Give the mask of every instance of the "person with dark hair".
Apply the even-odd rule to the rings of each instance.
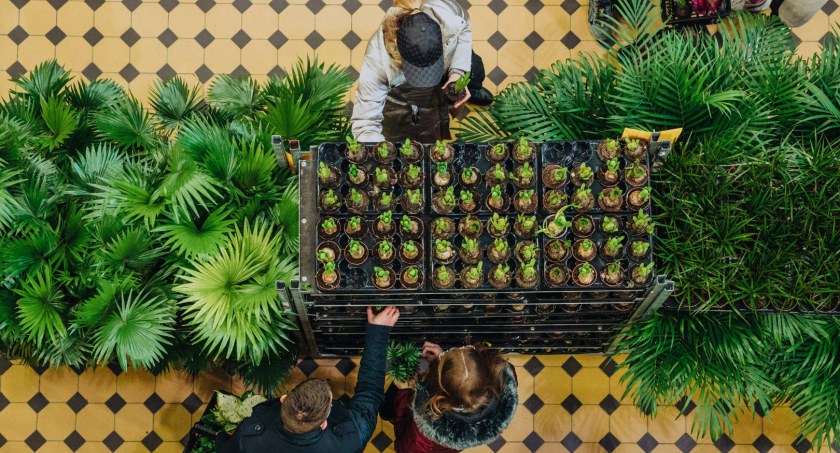
[[[423,356],[429,363],[428,368],[418,378],[414,389],[390,387],[380,415],[394,423],[395,438],[394,445],[397,453],[450,453],[490,443],[497,438],[512,421],[518,405],[517,381],[514,369],[499,353],[479,345],[456,348],[443,352],[438,345],[427,342],[423,347]]]
[[[368,320],[365,347],[362,357],[354,396],[346,406],[338,401],[333,401],[331,389],[327,382],[320,379],[309,379],[299,384],[287,394],[278,399],[270,399],[254,407],[252,415],[244,420],[231,435],[222,432],[216,440],[216,450],[220,453],[265,453],[272,452],[295,453],[355,453],[363,451],[377,424],[377,412],[384,399],[385,367],[386,348],[391,328],[399,318],[399,309],[389,306],[375,316],[369,306],[367,312]]]

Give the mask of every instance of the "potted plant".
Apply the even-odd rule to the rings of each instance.
[[[512,156],[515,161],[521,164],[523,164],[529,161],[533,161],[536,152],[536,148],[534,144],[530,142],[525,138],[521,137],[518,141],[513,150]]]
[[[624,272],[619,262],[610,262],[602,271],[601,274],[601,279],[605,285],[613,287],[619,286],[623,282],[624,276]]]
[[[542,180],[545,187],[554,189],[562,187],[567,182],[568,174],[568,168],[564,166],[560,166],[555,164],[552,164],[545,167],[542,172]]]
[[[454,286],[455,282],[455,273],[451,269],[446,266],[436,266],[433,278],[433,282],[434,286],[438,289],[448,289]]]
[[[390,238],[396,233],[396,226],[393,221],[393,216],[392,211],[388,210],[379,215],[374,227],[374,237],[379,238]]]
[[[351,136],[347,136],[346,140],[347,142],[347,148],[346,153],[347,159],[353,163],[360,164],[364,163],[368,159],[367,153],[367,149],[363,146]]]
[[[535,190],[531,189],[527,189],[525,190],[521,190],[517,192],[514,198],[514,206],[517,211],[523,213],[530,213],[535,211],[537,207],[537,198]]]
[[[486,204],[490,210],[497,213],[507,211],[509,208],[509,200],[501,185],[495,185],[490,188],[490,192],[487,197]]]
[[[393,169],[384,167],[377,167],[374,171],[373,185],[381,189],[388,189],[393,186],[396,182],[396,175]]]
[[[468,289],[478,289],[483,283],[483,275],[482,270],[483,266],[483,262],[479,262],[474,266],[465,267],[461,272],[461,281],[463,286]]]
[[[454,187],[449,186],[446,190],[441,190],[435,193],[432,204],[435,211],[439,214],[448,214],[452,212],[456,205],[456,199],[454,191]]]
[[[416,266],[408,266],[402,270],[400,279],[403,285],[407,289],[416,289],[422,286],[423,272]]]
[[[401,218],[400,223],[400,234],[407,239],[419,239],[422,237],[423,229],[422,221],[416,217],[406,215]]]
[[[545,279],[549,286],[556,288],[559,287],[564,286],[568,280],[569,276],[569,271],[565,266],[558,264],[551,264],[546,268],[545,275]]]
[[[492,162],[500,163],[505,161],[508,157],[508,151],[507,147],[504,143],[498,142],[487,147],[486,154],[487,159]]]
[[[333,217],[325,217],[320,221],[319,230],[320,236],[325,239],[330,239],[334,237],[338,234],[339,230],[339,226],[337,220]]]
[[[318,273],[317,279],[319,286],[322,290],[332,290],[338,287],[340,283],[340,274],[336,270],[336,265],[334,261],[330,260],[323,263],[323,269]]]
[[[345,248],[344,255],[346,260],[351,264],[358,266],[362,264],[367,260],[368,250],[365,244],[355,239],[351,239]]]
[[[619,211],[623,203],[623,190],[619,187],[612,187],[601,192],[598,197],[598,204],[604,211],[613,212]]]
[[[620,221],[617,217],[608,215],[604,216],[601,222],[601,232],[608,234],[613,234],[619,232],[621,226]]]
[[[647,153],[648,146],[646,142],[640,140],[634,139],[630,139],[626,141],[625,150],[625,157],[630,160],[637,160],[644,159]]]
[[[546,211],[553,214],[562,208],[568,205],[568,196],[563,190],[553,189],[545,192],[543,196],[544,207]]]
[[[597,248],[594,242],[587,238],[575,242],[572,251],[573,256],[579,261],[591,261],[596,257],[597,253]]]
[[[433,238],[438,239],[447,239],[455,233],[455,225],[452,219],[443,217],[439,217],[434,220],[432,224],[432,234]]]
[[[347,208],[351,213],[362,214],[368,209],[369,204],[369,200],[368,196],[364,191],[357,190],[354,186],[347,195],[345,201]]]
[[[393,244],[387,240],[383,240],[378,242],[376,246],[375,256],[375,260],[381,264],[385,265],[389,264],[394,260],[396,253]]]
[[[445,162],[436,163],[435,172],[433,176],[433,184],[438,188],[443,188],[448,186],[451,182],[451,175],[448,169],[448,164]]]
[[[592,190],[584,186],[580,186],[575,192],[572,199],[573,203],[577,205],[581,211],[586,211],[590,210],[594,208],[595,200],[592,194]]]
[[[327,188],[333,188],[337,187],[340,183],[339,172],[334,168],[329,167],[323,162],[319,162],[319,167],[317,172],[319,181],[322,187]]]
[[[576,285],[583,287],[589,286],[594,282],[596,277],[596,273],[594,268],[589,262],[586,262],[576,265],[572,273],[572,277]]]
[[[458,201],[459,206],[462,211],[469,213],[471,213],[479,209],[479,205],[475,200],[475,193],[468,189],[463,189],[460,193]]]
[[[651,277],[654,264],[655,263],[651,262],[647,264],[638,264],[634,266],[631,270],[631,279],[633,283],[640,285],[645,285],[649,281]]]
[[[469,214],[459,221],[458,228],[459,234],[465,237],[472,238],[477,238],[481,235],[483,228],[481,220],[475,217],[471,214]]]
[[[436,163],[443,162],[450,163],[454,158],[455,153],[453,147],[445,142],[441,140],[437,140],[435,145],[431,153],[431,157],[432,161]]]
[[[519,262],[527,262],[531,260],[536,259],[538,252],[537,245],[532,241],[522,241],[517,243],[514,249],[514,254]]]
[[[635,240],[630,243],[630,254],[631,258],[638,261],[643,259],[647,257],[650,247],[650,243],[645,241]]]
[[[571,250],[572,245],[570,240],[555,239],[550,241],[546,245],[546,255],[549,261],[560,262],[567,258]]]
[[[470,79],[470,72],[468,71],[460,77],[453,83],[449,84],[444,91],[448,104],[455,104],[466,96],[466,89]]]
[[[403,159],[411,163],[419,162],[422,158],[422,146],[420,143],[411,141],[411,140],[407,138],[400,147],[399,152]]]
[[[636,187],[629,190],[626,196],[628,207],[634,209],[645,209],[649,206],[651,191],[652,191],[651,187],[646,187],[640,188]]]
[[[614,236],[608,238],[602,245],[600,250],[601,254],[605,261],[611,261],[615,260],[619,258],[623,250],[623,242],[625,238],[622,236]]]
[[[598,174],[598,179],[603,187],[611,187],[617,185],[620,181],[620,175],[619,171],[620,167],[620,163],[619,159],[614,157],[603,163]]]
[[[537,274],[537,270],[535,264],[535,260],[531,259],[530,261],[522,263],[515,276],[517,285],[523,288],[531,288],[535,287],[538,281]]]
[[[330,189],[326,191],[321,191],[320,195],[321,207],[324,213],[335,213],[340,209],[341,205],[341,200],[339,196],[333,189]]]
[[[365,224],[361,218],[356,215],[348,220],[345,226],[345,233],[352,238],[358,238],[363,237],[366,233]]]
[[[509,286],[512,280],[512,275],[510,271],[510,266],[506,264],[498,264],[491,268],[488,276],[488,280],[491,286],[496,289],[503,289]]]
[[[354,163],[350,165],[350,166],[347,172],[348,180],[351,185],[358,186],[363,186],[367,184],[367,174],[365,170],[359,167]]]
[[[487,250],[487,256],[490,261],[495,264],[499,264],[508,261],[511,255],[511,251],[508,242],[501,238],[496,238]]]
[[[550,238],[556,238],[561,236],[565,233],[566,229],[572,226],[572,223],[567,220],[563,212],[559,212],[546,218],[543,223],[543,227],[540,231]]]
[[[592,169],[584,162],[572,168],[569,178],[574,186],[588,186],[593,182],[594,176]]]
[[[392,192],[386,192],[384,191],[379,193],[378,197],[374,198],[374,206],[376,211],[381,212],[392,209],[394,201]]]
[[[422,250],[420,246],[416,244],[412,239],[408,241],[403,243],[400,251],[402,259],[407,263],[413,263],[422,260]]]
[[[438,263],[443,264],[449,264],[455,259],[456,255],[455,251],[448,240],[435,240],[434,258]]]
[[[500,237],[504,236],[508,234],[510,230],[510,225],[507,217],[500,216],[498,213],[494,213],[489,221],[487,225],[488,234],[494,237]]]
[[[489,169],[486,175],[486,186],[501,185],[506,184],[508,177],[508,172],[501,164],[497,163],[497,164]]]
[[[641,162],[637,160],[625,169],[625,179],[628,184],[638,187],[647,183],[648,179],[648,170],[645,165],[640,163]]]
[[[375,286],[379,289],[389,289],[394,286],[395,282],[395,277],[393,269],[386,269],[376,266],[372,275],[372,280]]]
[[[378,162],[383,165],[389,165],[396,159],[397,153],[395,146],[389,142],[382,142],[377,144],[374,151],[374,159]]]
[[[608,139],[600,142],[597,151],[599,156],[602,161],[607,161],[613,158],[621,157],[621,145],[619,140],[612,139]]]
[[[316,253],[316,259],[321,262],[336,261],[338,258],[340,251],[337,245],[333,242],[326,241],[322,243],[319,247]]]
[[[469,264],[475,264],[482,260],[482,251],[476,239],[465,238],[458,253],[462,262]]]
[[[528,162],[526,162],[514,170],[510,177],[514,184],[521,188],[527,188],[533,186],[535,182],[535,171]]]
[[[639,209],[638,213],[632,217],[629,228],[632,233],[636,235],[652,234],[654,227],[650,217],[645,214],[642,209]]]
[[[514,233],[521,238],[533,238],[537,231],[538,225],[536,215],[527,216],[519,213],[513,225]]]
[[[423,208],[423,202],[422,193],[421,189],[407,189],[402,196],[402,207],[407,213],[412,214],[416,214],[421,212]]]
[[[420,167],[412,163],[400,171],[400,183],[406,188],[421,188],[424,178],[422,170]]]
[[[573,219],[571,227],[572,231],[576,236],[581,237],[588,237],[594,232],[595,226],[592,217],[588,216],[589,215],[579,214]]]
[[[460,178],[461,184],[465,186],[470,187],[474,186],[478,183],[480,176],[479,169],[473,166],[467,166],[461,171]]]

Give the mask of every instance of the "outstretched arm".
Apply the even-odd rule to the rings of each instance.
[[[390,57],[381,55],[379,47],[380,40],[374,35],[367,48],[359,78],[358,86],[355,97],[352,116],[352,131],[355,138],[361,142],[377,142],[385,140],[382,134],[383,109],[389,89],[385,65],[390,65]]]

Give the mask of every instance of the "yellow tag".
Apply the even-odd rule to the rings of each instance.
[[[289,152],[285,152],[285,156],[290,169],[292,173],[296,174],[297,173],[295,164],[291,154]]]
[[[644,131],[627,128],[625,128],[623,134],[621,138],[625,140],[632,139],[643,140],[650,141],[652,137],[652,133]]]
[[[673,144],[677,141],[683,129],[679,127],[678,129],[674,129],[662,131],[658,139],[660,141],[671,141]]]

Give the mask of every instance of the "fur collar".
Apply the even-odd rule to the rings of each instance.
[[[517,386],[512,367],[508,365],[504,372],[504,389],[502,395],[475,413],[468,414],[452,410],[445,411],[441,417],[436,420],[425,410],[429,397],[428,392],[419,382],[416,387],[415,396],[412,404],[414,420],[420,432],[430,440],[442,446],[458,450],[462,450],[489,443],[498,437],[511,422],[518,404],[518,395]]]

